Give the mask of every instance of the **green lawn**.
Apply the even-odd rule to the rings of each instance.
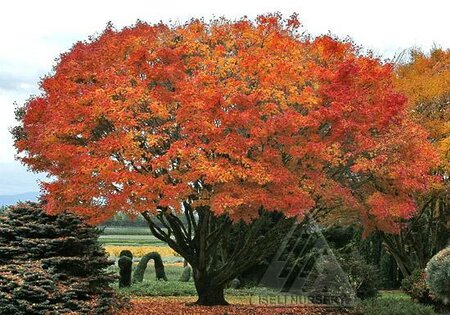
[[[411,297],[402,291],[400,290],[391,290],[389,291],[381,291],[380,298],[385,298],[401,300],[411,300]]]
[[[184,267],[180,264],[180,257],[163,257],[163,261],[165,265],[165,270],[168,281],[157,281],[155,277],[155,273],[152,261],[149,262],[144,278],[143,283],[136,283],[128,288],[118,288],[118,282],[113,285],[114,289],[122,295],[133,297],[183,296],[187,299],[195,300],[196,294],[195,286],[192,280],[188,282],[178,282]],[[357,305],[356,309],[362,310],[369,315],[435,315],[431,307],[419,305],[415,302],[406,294],[398,290],[399,291],[381,291],[379,297],[375,299],[365,301]],[[151,235],[149,230],[145,228],[107,228],[100,237],[100,242],[106,245],[131,246],[147,245],[163,247],[167,245]],[[268,288],[260,287],[251,287],[239,289],[226,289],[225,294],[228,301],[235,304],[256,304],[254,297],[271,296],[278,296],[279,293]],[[118,275],[118,267],[115,265],[109,269]],[[136,267],[137,263],[136,261],[133,266]],[[174,264],[175,261],[179,262]]]
[[[152,261],[150,261],[146,270],[143,283],[134,283],[130,288],[119,288],[117,281],[113,286],[116,291],[123,295],[131,297],[158,296],[181,296],[194,298],[197,295],[194,283],[192,279],[188,282],[182,282],[178,281],[183,271],[182,261],[181,257],[163,256],[163,261],[165,265],[165,270],[168,281],[157,281],[155,275],[154,267]],[[163,247],[168,245],[149,234],[149,229],[137,228],[106,228],[100,238],[100,242],[105,245],[126,246],[137,246],[144,245],[159,246]],[[263,287],[247,287],[249,288],[233,289],[230,288],[225,290],[226,297],[231,303],[253,304],[257,304],[257,297],[268,296],[280,296],[279,292]],[[117,274],[120,271],[116,265],[110,267],[110,270]],[[138,262],[134,262],[133,271],[136,266]],[[302,297],[301,298],[306,301],[306,298]]]
[[[129,296],[190,296],[197,295],[193,281],[187,282],[182,282],[178,281],[183,270],[182,266],[166,265],[165,270],[168,281],[160,281],[156,280],[154,268],[151,261],[150,261],[144,276],[144,281],[141,283],[134,283],[130,288],[118,288],[118,282],[114,286],[115,289],[122,294]],[[118,269],[116,266],[113,270],[118,273]],[[136,263],[133,267],[133,270],[136,266]]]
[[[138,246],[142,245],[163,246],[167,246],[167,244],[152,236],[148,235],[101,235],[99,240],[102,244],[109,245],[115,245],[119,246],[121,245]]]
[[[180,265],[165,264],[165,270],[168,281],[158,281],[156,280],[154,268],[151,261],[150,261],[145,273],[143,282],[134,284],[129,288],[118,288],[118,283],[114,284],[114,288],[124,295],[137,296],[195,296],[196,294],[194,283],[192,279],[188,282],[182,282],[178,281],[184,268]],[[252,288],[232,289],[226,289],[226,295],[240,296],[263,295],[276,294],[278,293],[267,288],[259,287],[250,287]],[[118,273],[118,266],[112,266],[111,270]],[[135,268],[136,264],[132,267]]]
[[[173,264],[174,261],[180,261],[180,257],[163,257],[166,275],[169,281],[157,281],[155,278],[155,273],[152,261],[150,261],[146,270],[143,283],[134,283],[131,288],[118,288],[118,283],[115,283],[114,288],[122,294],[129,296],[196,296],[196,291],[193,281],[183,282],[178,281],[183,271],[183,266],[180,264]],[[103,245],[130,246],[148,245],[155,246],[166,246],[168,245],[151,235],[148,228],[132,228],[126,227],[124,228],[105,228],[99,240]],[[263,288],[254,287],[236,290],[228,289],[226,291],[227,296],[240,297],[238,298],[233,298],[233,301],[241,299],[247,300],[250,295],[261,295],[276,294],[276,292]],[[118,274],[119,268],[115,265],[110,268],[113,272]],[[132,267],[136,267],[137,263]]]

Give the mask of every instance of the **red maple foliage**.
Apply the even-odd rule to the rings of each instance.
[[[52,74],[41,81],[42,94],[29,100],[18,114],[22,125],[16,131],[16,145],[22,161],[36,171],[47,172],[55,180],[43,184],[49,213],[69,210],[87,217],[93,223],[104,221],[119,211],[135,214],[163,207],[178,211],[182,202],[189,202],[193,207],[206,206],[217,215],[226,213],[234,220],[255,218],[260,208],[280,211],[289,216],[302,216],[311,210],[336,208],[359,213],[367,226],[393,231],[397,219],[410,217],[414,212],[413,194],[425,190],[431,179],[429,169],[436,164],[436,156],[422,128],[404,116],[405,97],[395,91],[392,82],[392,67],[369,55],[361,55],[353,44],[325,36],[312,39],[299,35],[297,20],[284,21],[277,15],[265,15],[254,21],[244,19],[233,22],[221,19],[206,23],[197,19],[180,26],[137,24],[119,31],[109,27],[98,37],[75,44],[70,51],[62,55]]]

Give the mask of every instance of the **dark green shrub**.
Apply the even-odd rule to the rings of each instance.
[[[437,315],[432,306],[424,305],[415,302],[410,300],[399,299],[393,298],[378,298],[374,299],[368,299],[362,302],[362,303],[359,307],[360,312],[365,315]]]
[[[102,246],[97,242],[99,231],[83,222],[77,216],[65,213],[55,216],[48,215],[43,212],[40,205],[35,203],[21,203],[4,212],[0,217],[0,314],[4,315],[35,314],[63,314],[67,313],[86,314],[110,314],[118,302],[110,285],[116,278],[105,270],[112,264]]]
[[[415,300],[422,303],[427,304],[433,303],[432,299],[430,295],[430,292],[426,284],[425,278],[425,274],[424,270],[420,269],[416,269],[411,275],[403,279],[401,288],[410,296]]]
[[[157,280],[163,280],[167,281],[167,277],[166,277],[163,263],[160,254],[156,252],[150,252],[142,257],[137,266],[133,274],[133,282],[142,282],[143,280],[144,274],[148,264],[149,260],[153,259],[154,263],[155,271]]]
[[[349,253],[342,254],[337,254],[338,261],[344,272],[348,277],[348,279],[358,298],[363,299],[374,297],[378,294],[378,286],[380,285],[378,269],[373,265],[366,262],[364,258],[356,251],[352,251]]]
[[[120,275],[119,282],[119,288],[126,287],[130,287],[131,285],[132,264],[133,260],[133,256],[130,250],[122,250],[119,255],[118,265],[119,267],[119,277]]]
[[[426,273],[426,283],[428,287],[433,298],[442,303],[446,305],[450,303],[450,247],[439,252],[434,256],[431,259],[428,263],[425,271]]]

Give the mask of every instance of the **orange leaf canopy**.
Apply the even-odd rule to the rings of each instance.
[[[410,62],[400,65],[396,70],[394,82],[398,90],[405,94],[408,98],[408,107],[410,115],[429,132],[429,136],[441,158],[441,160],[438,171],[443,174],[450,172],[450,157],[449,153],[450,141],[450,49],[445,50],[439,49],[433,49],[428,55],[416,50],[411,52],[411,58]]]
[[[119,211],[133,213],[165,207],[179,212],[181,202],[190,202],[195,206],[207,206],[217,215],[227,213],[231,218],[248,220],[257,216],[259,209],[278,210],[290,216],[301,216],[313,209],[351,209],[359,211],[368,225],[411,216],[414,211],[413,193],[424,190],[431,179],[427,172],[435,162],[435,154],[426,140],[426,132],[404,117],[405,98],[392,89],[392,67],[371,56],[361,55],[352,44],[324,36],[312,40],[299,34],[296,18],[286,21],[275,15],[265,15],[254,21],[244,19],[234,22],[222,19],[207,23],[195,20],[181,26],[139,24],[119,31],[109,27],[97,38],[78,43],[67,53],[62,55],[52,74],[41,81],[42,95],[29,100],[24,109],[22,135],[15,140],[23,161],[36,171],[46,171],[56,180],[44,184],[48,211],[57,212],[66,209],[84,215],[93,222],[101,222]]]

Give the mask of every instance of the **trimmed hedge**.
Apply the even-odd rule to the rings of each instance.
[[[139,262],[133,274],[133,283],[140,282],[144,281],[143,280],[145,271],[147,267],[148,262],[153,258],[155,271],[156,276],[156,280],[162,280],[166,281],[168,280],[166,276],[164,267],[161,256],[158,252],[150,252],[143,256]]]
[[[122,250],[119,255],[118,265],[120,270],[119,273],[119,288],[126,287],[130,287],[131,285],[131,281],[133,258],[132,252],[128,250]]]
[[[430,260],[427,265],[425,272],[426,272],[426,283],[428,287],[433,298],[442,303],[446,305],[450,304],[450,247],[439,252],[434,256]]]

